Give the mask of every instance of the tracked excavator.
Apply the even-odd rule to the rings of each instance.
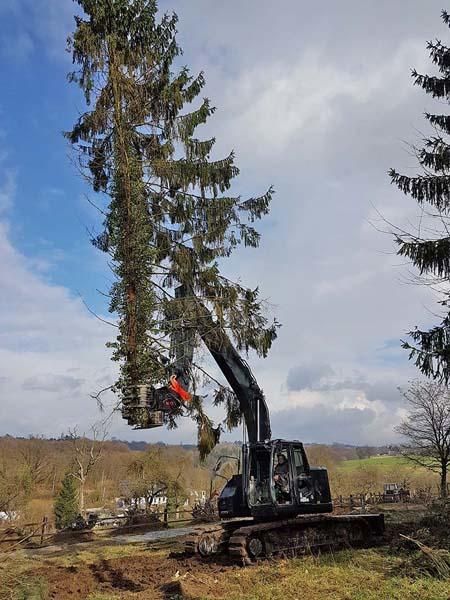
[[[209,351],[237,398],[246,428],[247,440],[242,447],[241,471],[227,482],[218,499],[219,524],[199,526],[187,540],[185,547],[187,552],[205,557],[219,553],[226,552],[244,565],[262,558],[279,555],[290,556],[313,550],[360,545],[374,545],[382,540],[384,532],[384,518],[382,514],[334,515],[327,469],[310,465],[303,444],[297,440],[272,439],[269,411],[264,395],[247,363],[239,354],[225,332],[202,301],[194,296],[193,291],[181,286],[176,291],[176,298],[180,300],[188,296],[195,308],[195,320],[191,319],[188,334],[181,329],[176,335],[174,373],[168,385],[161,388],[144,385],[137,386],[127,391],[122,401],[122,414],[129,424],[141,429],[163,426],[172,410],[190,400],[187,388],[189,364],[192,360],[192,325]]]

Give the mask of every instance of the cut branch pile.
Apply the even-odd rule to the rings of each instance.
[[[403,538],[415,545],[421,552],[422,560],[417,561],[415,565],[417,568],[425,572],[442,579],[450,579],[450,552],[443,549],[434,549],[406,535],[400,534],[402,538]]]

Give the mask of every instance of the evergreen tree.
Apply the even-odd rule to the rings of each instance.
[[[138,383],[158,384],[166,381],[169,373],[166,360],[172,335],[180,324],[179,318],[174,319],[174,288],[181,284],[188,285],[212,310],[220,324],[229,331],[239,349],[252,350],[265,357],[276,335],[277,323],[267,321],[257,289],[251,290],[220,275],[219,260],[229,256],[237,245],[257,247],[261,239],[253,223],[268,213],[273,189],[258,197],[244,199],[229,193],[232,181],[239,173],[232,154],[212,160],[215,138],[203,140],[195,136],[197,127],[205,123],[215,110],[206,98],[195,103],[205,83],[204,74],[193,77],[185,66],[174,74],[174,61],[182,54],[176,39],[177,16],[166,14],[159,20],[157,0],[76,0],[85,14],[76,18],[76,29],[68,44],[77,70],[68,77],[82,88],[89,109],[66,135],[79,152],[81,166],[96,192],[106,197],[102,211],[105,215],[103,231],[92,240],[96,247],[109,254],[115,281],[110,290],[110,312],[118,316],[118,337],[111,345],[114,360],[120,362],[120,376],[113,389],[120,394]],[[216,437],[199,397],[195,397],[191,414],[198,422],[202,446],[206,449],[213,445]],[[233,405],[228,394],[221,390],[217,400],[226,399],[228,406]],[[145,414],[140,414],[140,424],[145,426]],[[193,370],[192,379],[197,382],[199,373]],[[189,341],[199,343],[193,334]]]
[[[62,529],[71,525],[77,516],[78,514],[78,501],[76,485],[73,476],[67,472],[62,481],[62,486],[55,500],[54,504],[55,524],[57,529]]]
[[[430,221],[435,223],[434,231],[423,228],[412,234],[400,232],[396,235],[396,242],[399,246],[398,254],[408,258],[418,268],[420,275],[446,286],[450,280],[450,151],[450,115],[425,113],[425,117],[434,130],[434,134],[424,139],[422,148],[414,148],[422,172],[412,177],[400,174],[392,168],[389,174],[391,180],[404,194],[409,195],[422,207]],[[450,375],[450,315],[448,311],[450,296],[447,292],[441,302],[446,314],[440,323],[428,330],[421,330],[417,327],[409,333],[412,342],[403,341],[403,347],[410,351],[410,359],[414,359],[416,365],[424,375],[448,382]],[[438,70],[438,75],[422,75],[413,70],[412,75],[414,82],[434,98],[446,103],[450,102],[450,49],[440,41],[428,42],[428,48],[432,61]],[[443,10],[442,15],[444,23],[450,26],[450,15]]]

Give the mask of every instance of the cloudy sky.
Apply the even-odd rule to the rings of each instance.
[[[263,240],[260,249],[238,252],[225,269],[251,286],[259,285],[283,326],[269,359],[262,361],[249,357],[259,382],[265,390],[272,415],[274,436],[320,442],[381,443],[395,440],[392,428],[404,412],[398,387],[417,375],[398,342],[411,327],[432,324],[435,305],[430,291],[409,284],[408,267],[396,254],[380,215],[396,224],[413,223],[417,212],[412,202],[391,187],[386,172],[392,166],[408,174],[417,170],[407,143],[418,143],[426,129],[423,110],[442,110],[411,84],[410,69],[430,70],[425,41],[437,37],[448,41],[449,31],[440,21],[441,0],[400,0],[326,0],[322,2],[251,0],[163,0],[161,9],[177,11],[185,62],[193,71],[204,70],[208,81],[206,93],[219,110],[202,133],[217,136],[217,157],[233,148],[242,172],[234,191],[254,195],[273,184],[277,191],[271,213],[262,226]],[[0,0],[0,276],[0,433],[58,435],[76,426],[85,431],[100,417],[90,394],[112,382],[115,370],[104,344],[115,332],[91,315],[84,304],[103,316],[108,311],[98,290],[108,289],[111,277],[102,257],[89,244],[87,231],[99,226],[97,216],[85,197],[89,192],[77,174],[61,132],[70,128],[84,107],[79,91],[65,82],[71,63],[64,42],[72,29],[75,4],[69,0]],[[111,434],[122,438],[190,442],[195,439],[194,425],[184,419],[177,431],[133,432],[117,417],[111,427]]]

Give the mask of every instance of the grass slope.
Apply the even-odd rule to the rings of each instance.
[[[376,456],[372,458],[348,460],[339,463],[339,469],[343,471],[350,471],[359,469],[362,467],[374,467],[388,471],[392,470],[393,471],[399,468],[411,466],[411,463],[401,456]]]
[[[231,573],[225,579],[221,577],[217,580],[216,589],[226,586],[227,593],[220,592],[211,597],[232,600],[300,600],[304,598],[312,598],[321,600],[449,600],[449,583],[426,577],[414,579],[399,574],[402,560],[391,556],[381,551],[367,550],[339,552],[334,555],[325,555],[317,559],[311,557],[286,561],[273,565],[266,564],[260,567]],[[197,596],[206,600],[212,596]]]

